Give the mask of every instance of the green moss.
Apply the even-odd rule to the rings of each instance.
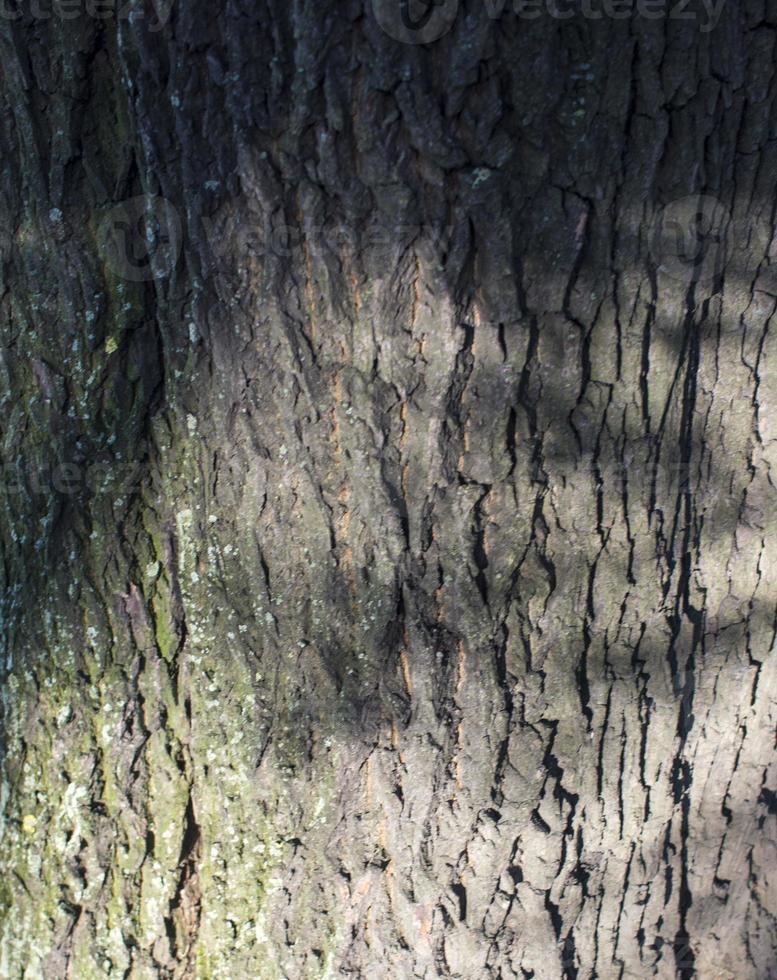
[[[153,612],[156,644],[162,656],[167,663],[171,662],[178,647],[179,639],[171,624],[174,623],[171,606],[171,598],[169,592],[159,590],[154,597],[152,604]]]

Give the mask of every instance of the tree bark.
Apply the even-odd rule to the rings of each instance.
[[[0,974],[5,977],[258,978],[769,978],[777,963],[775,657],[777,627],[775,258],[775,14],[755,0],[728,4],[711,32],[702,19],[525,18],[470,2],[443,5],[441,37],[411,45],[384,0],[233,0],[219,9],[199,0],[91,15],[25,9],[2,20],[0,371],[2,375],[2,844],[0,850]]]

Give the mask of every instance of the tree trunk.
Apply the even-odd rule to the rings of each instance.
[[[768,978],[777,960],[777,774],[775,767],[777,576],[773,465],[777,466],[774,202],[776,17],[754,0],[727,4],[712,31],[700,6],[695,18],[527,17],[470,0],[437,8],[412,31],[383,0],[233,0],[220,11],[202,0],[154,6],[4,10],[2,28],[0,369],[2,373],[2,846],[0,850],[0,975],[11,978],[316,978]]]

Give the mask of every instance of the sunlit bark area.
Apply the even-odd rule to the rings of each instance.
[[[472,1],[443,5],[440,37],[409,44],[382,0],[179,0],[73,18],[23,7],[0,20],[0,572],[1,599],[0,976],[12,978],[369,978],[766,980],[777,963],[777,774],[775,767],[777,584],[777,359],[775,11],[756,0],[726,3],[713,30],[703,18],[522,17]]]

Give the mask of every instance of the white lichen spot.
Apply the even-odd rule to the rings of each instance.
[[[160,571],[160,565],[159,561],[155,561],[148,564],[145,569],[146,577],[152,580],[156,579]]]

